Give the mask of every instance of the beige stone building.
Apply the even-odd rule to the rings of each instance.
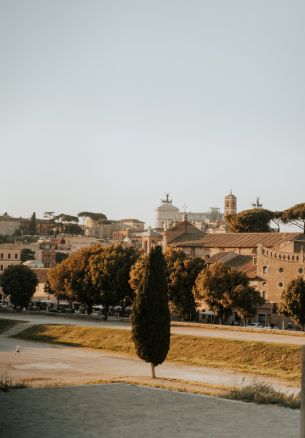
[[[172,200],[167,192],[165,199],[161,199],[161,205],[155,209],[155,228],[161,230],[165,230],[173,226],[178,222],[182,221],[185,214],[185,212],[181,211],[173,205]],[[223,224],[223,215],[218,207],[212,207],[210,211],[204,212],[187,212],[188,221],[196,225],[200,229],[217,228],[221,222]]]
[[[6,213],[4,215],[0,216],[0,235],[5,236],[12,236],[19,230],[20,230],[21,223],[21,219],[19,219],[11,217]]]
[[[143,250],[148,253],[149,253],[154,246],[158,245],[162,245],[162,243],[163,235],[160,233],[154,230],[153,231],[151,227],[148,227],[148,230],[144,231],[141,235],[141,244],[142,250]]]
[[[144,224],[144,222],[137,219],[122,219],[118,221],[118,222],[126,226],[127,229],[130,230],[138,232],[144,231],[145,222]]]
[[[208,264],[218,261],[235,267],[248,275],[250,282],[261,294],[266,299],[266,304],[258,309],[258,320],[264,324],[271,323],[278,325],[282,324],[283,316],[278,314],[278,306],[280,302],[282,292],[292,280],[305,275],[305,235],[301,233],[237,233],[211,234],[201,232],[186,220],[177,223],[174,227],[164,231],[164,247],[170,247],[182,250],[187,254],[193,257],[200,257],[205,259]]]
[[[28,235],[29,231],[30,219],[28,218],[16,218],[12,217],[6,213],[0,216],[0,235],[12,237],[16,234]],[[49,230],[49,224],[48,220],[36,218],[36,235],[47,235]]]
[[[267,300],[274,303],[278,303],[281,294],[291,281],[299,276],[304,278],[305,272],[305,236],[302,234],[297,237],[271,248],[263,245],[263,244],[258,245],[257,260],[257,273],[263,280],[261,285],[261,289]]]
[[[144,222],[137,219],[124,219],[116,221],[112,220],[99,220],[97,221],[87,217],[84,225],[85,231],[85,235],[90,237],[94,237],[98,239],[112,240],[114,237],[115,241],[120,235],[119,233],[127,230],[136,232],[140,232],[144,230]]]
[[[16,265],[21,263],[21,251],[23,247],[23,246],[12,245],[8,244],[1,244],[0,247],[0,273],[2,273],[8,266],[12,265]]]

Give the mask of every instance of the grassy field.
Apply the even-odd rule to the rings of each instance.
[[[17,324],[24,322],[26,321],[17,320],[3,319],[0,318],[0,333],[12,327]]]
[[[258,342],[241,341],[181,335],[172,335],[170,351],[166,360],[185,364],[223,368],[266,376],[275,377],[296,382],[300,380],[300,366],[301,350],[299,346]],[[54,343],[80,347],[86,347],[121,353],[135,355],[135,349],[129,331],[103,328],[71,326],[65,325],[41,325],[31,327],[18,335],[18,338],[43,342]]]

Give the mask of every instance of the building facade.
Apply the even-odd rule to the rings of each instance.
[[[14,245],[6,244],[1,244],[0,247],[0,273],[2,273],[8,266],[12,265],[16,265],[21,263],[21,252],[22,248],[23,247]]]
[[[173,205],[172,200],[167,192],[165,199],[161,199],[161,205],[155,209],[155,229],[165,230],[171,227],[177,223],[177,222],[182,221],[186,212],[181,211]],[[223,222],[223,215],[218,207],[211,207],[209,212],[187,212],[188,221],[195,225],[197,228],[206,230],[213,227],[217,226]]]

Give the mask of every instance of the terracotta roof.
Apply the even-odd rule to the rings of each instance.
[[[165,231],[165,234],[167,238],[168,243],[179,241],[179,239],[184,239],[192,241],[198,241],[203,238],[204,234],[204,233],[188,221],[179,221],[172,227]],[[176,231],[181,232],[180,236],[176,237],[171,240],[171,233],[173,232],[175,236]]]
[[[46,283],[48,279],[48,273],[49,269],[47,268],[32,268],[32,271],[36,274],[39,283]]]
[[[208,233],[199,239],[195,239],[186,234],[179,236],[170,243],[174,246],[184,247],[191,246],[196,247],[219,248],[252,248],[256,247],[260,244],[267,247],[274,247],[284,242],[304,238],[303,233],[275,233],[271,232],[269,233],[232,233],[216,234]]]
[[[220,252],[208,259],[207,263],[210,264],[215,262],[219,262],[229,266],[233,267],[247,275],[249,279],[254,279],[258,278],[257,275],[257,265],[253,261],[253,257],[245,255],[240,255],[233,252]]]

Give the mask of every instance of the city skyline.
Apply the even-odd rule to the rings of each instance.
[[[153,225],[153,212],[166,192],[170,192],[176,206],[182,208],[185,203],[190,211],[203,211],[213,207],[223,208],[223,198],[231,189],[238,199],[238,210],[247,209],[259,195],[265,207],[272,210],[282,210],[304,201],[304,117],[305,31],[302,20],[305,10],[304,2],[297,0],[288,3],[282,0],[250,3],[239,0],[214,2],[193,0],[187,3],[180,1],[131,2],[89,1],[43,1],[30,0],[25,3],[2,2],[0,51],[2,59],[0,88],[1,210],[13,215],[29,217],[34,210],[40,218],[45,210],[75,214],[83,210],[104,212],[108,218],[137,217]]]

